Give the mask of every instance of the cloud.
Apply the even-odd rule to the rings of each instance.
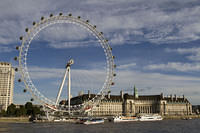
[[[29,1],[23,0],[15,1],[6,0],[2,1],[1,0],[0,17],[1,22],[0,26],[1,30],[0,37],[1,35],[0,42],[2,44],[10,44],[17,41],[17,38],[21,35],[25,34],[24,29],[31,26],[33,20],[38,21],[41,16],[47,16],[51,13],[57,14],[59,12],[63,12],[66,14],[71,11],[76,16],[81,15],[85,19],[91,19],[91,24],[96,24],[99,31],[103,31],[110,41],[111,40],[112,45],[120,45],[132,42],[137,42],[137,43],[145,41],[158,44],[163,43],[189,42],[190,41],[198,40],[200,31],[199,29],[200,25],[199,20],[200,3],[196,1],[178,1],[174,2],[166,0],[161,1],[157,0],[152,0],[147,3],[145,0],[128,0],[124,1],[120,0],[112,1],[114,0],[104,1],[93,1],[89,0],[85,2],[79,1],[74,2],[62,0],[58,2],[52,0],[34,1]],[[72,32],[71,34],[66,34],[66,37],[73,37],[82,39],[86,39],[88,37],[87,34],[79,34],[73,33],[74,29],[72,30],[67,30],[67,32]],[[57,37],[63,37],[63,34],[66,29],[60,29],[60,34],[57,34]],[[50,30],[48,38],[52,38],[52,35],[54,35],[54,30]]]
[[[0,44],[0,53],[9,52],[13,51],[13,49],[7,46],[1,46]]]
[[[196,77],[188,76],[179,76],[167,74],[163,74],[155,72],[151,72],[145,73],[144,72],[125,70],[127,71],[121,70],[122,71],[119,70],[115,73],[117,73],[117,77],[115,79],[115,86],[110,89],[114,93],[119,94],[119,91],[125,89],[133,87],[135,84],[138,89],[143,91],[138,95],[152,95],[159,94],[162,92],[166,95],[174,94],[181,95],[185,94],[189,99],[193,103],[198,103],[197,99],[193,99],[193,94],[190,93],[198,91],[199,93],[199,84],[200,78]],[[150,91],[149,87],[151,87]]]
[[[132,68],[136,66],[136,63],[131,63],[129,64],[120,65],[116,68],[119,69],[123,69],[124,70]]]
[[[54,24],[45,29],[41,31],[37,37],[37,40],[50,41],[48,42],[55,41],[59,42],[68,41],[84,41],[84,39],[89,38],[93,35],[90,32],[76,24],[63,23],[61,24]]]
[[[19,36],[26,34],[24,30],[26,27],[31,28],[33,20],[34,21],[38,22],[42,16],[48,17],[51,12],[55,15],[62,11],[66,16],[70,11],[75,17],[80,15],[84,20],[89,19],[92,25],[97,25],[98,31],[102,31],[111,45],[137,44],[141,43],[168,44],[175,44],[190,43],[188,42],[199,40],[200,14],[200,2],[197,0],[178,0],[174,1],[164,0],[148,0],[150,1],[142,0],[88,0],[84,1],[78,0],[74,1],[66,0],[59,0],[59,2],[52,0],[36,0],[32,1],[22,0],[15,1],[11,0],[1,0],[0,5],[0,30],[0,52],[12,52],[12,50],[16,44],[20,44]],[[136,83],[137,87],[144,89],[151,85],[154,89],[148,92],[154,94],[160,92],[164,88],[176,88],[174,89],[167,89],[166,92],[189,93],[189,88],[198,90],[197,79],[192,77],[182,77],[171,75],[167,75],[156,73],[146,73],[130,71],[130,69],[135,67],[134,63],[119,65],[116,82],[116,92],[121,88],[131,87],[130,86]],[[79,26],[74,26],[75,28],[68,26],[54,25],[39,33],[35,41],[46,41],[52,47],[57,49],[62,48],[75,47],[90,46],[89,43],[93,43],[94,39],[91,37],[89,32],[79,29]],[[199,47],[188,49],[180,49],[170,50],[184,56],[189,60],[196,62],[192,64],[180,62],[158,63],[158,66],[148,66],[152,69],[166,69],[170,71],[174,70],[182,72],[189,71],[198,71],[199,65]],[[35,68],[29,69],[32,73],[31,77],[35,80],[38,79],[43,80],[45,79],[62,78],[64,69],[44,68]],[[82,78],[81,75],[78,79],[86,81],[92,78],[89,76],[86,78],[89,73],[83,72],[81,74],[87,73]],[[101,80],[102,75],[94,70],[93,75],[98,74],[92,79],[100,78]],[[80,46],[79,41],[84,44]]]
[[[48,44],[50,47],[58,49],[69,48],[84,47],[89,47],[93,46],[91,47],[98,46],[98,42],[96,41],[79,41],[77,42],[70,42],[56,43],[52,43]]]
[[[84,88],[80,87],[83,86],[87,88],[100,89],[102,86],[106,77],[106,71],[100,70],[94,70],[96,69],[91,70],[77,69],[72,69],[71,72],[71,79],[74,86],[77,89]],[[64,75],[65,69],[51,68],[50,68],[30,67],[29,70],[30,76],[33,81],[37,82],[41,82],[41,80],[45,80],[45,82],[47,82],[51,81],[52,83],[49,84],[56,85],[60,84],[62,79]],[[51,80],[52,80],[54,81],[52,82]],[[55,83],[56,82],[58,83]]]
[[[167,49],[164,51],[169,52],[175,52],[179,54],[186,55],[187,59],[194,61],[200,61],[200,47],[194,47],[192,48],[185,48],[171,49]]]
[[[193,71],[197,72],[200,71],[200,63],[187,63],[173,62],[169,62],[166,64],[155,64],[146,66],[145,69],[150,70],[156,70],[171,71],[175,71],[173,70],[177,71],[186,72],[191,71],[195,72]]]
[[[115,84],[111,89],[112,93],[115,94],[119,94],[120,90],[129,88],[134,86],[135,85],[140,90],[141,88],[141,94],[139,95],[146,94],[146,95],[153,94],[159,94],[163,91],[165,95],[174,94],[180,95],[184,94],[189,97],[192,101],[193,103],[198,102],[192,98],[193,94],[190,92],[199,92],[199,86],[200,78],[196,77],[188,76],[179,76],[166,74],[156,73],[157,72],[151,73],[153,72],[146,73],[137,71],[127,70],[123,70],[117,69],[119,70],[116,70],[117,75],[114,79]],[[104,71],[100,70],[86,70],[80,69],[74,70],[74,68],[71,72],[72,80],[73,95],[75,96],[80,90],[84,90],[86,93],[86,90],[91,89],[93,93],[96,93],[100,91],[100,87],[102,86],[106,76]],[[46,93],[54,93],[50,95],[52,95],[57,92],[57,88],[55,93],[55,89],[59,86],[64,73],[64,69],[51,68],[47,68],[33,67],[34,68],[30,68],[30,74],[33,81],[37,80],[40,81],[45,80],[49,87],[48,88],[49,92],[44,91],[46,90],[41,89],[40,91]],[[37,86],[40,88],[43,86]],[[151,87],[151,89],[148,88]],[[126,65],[129,66],[131,65]],[[47,87],[42,87],[45,88]]]

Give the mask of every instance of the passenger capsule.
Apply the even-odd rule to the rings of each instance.
[[[22,91],[25,93],[28,91],[25,89]]]
[[[89,20],[86,20],[87,23],[89,23]]]
[[[16,50],[19,50],[21,48],[18,46],[16,46]]]
[[[96,28],[96,25],[94,25],[93,28]]]
[[[53,17],[53,14],[50,14],[50,17]]]
[[[34,101],[33,97],[32,99],[31,97],[30,101]]]
[[[69,15],[68,13],[68,16],[72,16],[71,12]]]
[[[21,79],[18,79],[18,82],[21,82]]]
[[[15,71],[18,72],[18,68],[15,68]]]
[[[112,67],[116,68],[118,66],[115,65]]]
[[[115,56],[112,56],[113,59],[115,59]]]
[[[42,15],[41,20],[44,20],[44,17]]]
[[[116,75],[114,72],[113,76],[115,77]]]
[[[31,23],[34,25],[37,23],[35,22]]]
[[[23,40],[23,36],[19,36],[21,37],[18,39]]]
[[[62,16],[63,14],[64,13],[59,13],[59,16]]]
[[[29,29],[27,28],[26,27],[25,32],[28,32]]]
[[[79,16],[76,18],[80,19],[82,17]]]
[[[14,60],[17,61],[18,59],[18,57],[14,57]]]
[[[114,85],[116,83],[112,82],[111,85]]]

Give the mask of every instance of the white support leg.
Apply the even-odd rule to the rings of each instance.
[[[67,73],[69,68],[67,66],[65,73],[61,84],[59,90],[56,100],[56,105],[58,105],[58,104],[62,90],[66,79]]]
[[[70,116],[70,106],[71,92],[71,79],[70,68],[69,66],[68,73],[68,112]]]

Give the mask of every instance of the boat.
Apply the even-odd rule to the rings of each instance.
[[[52,121],[56,122],[66,122],[67,120],[63,118],[64,119],[56,119]]]
[[[89,119],[87,118],[80,118],[76,120],[76,124],[84,124],[84,122],[85,122]]]
[[[149,115],[151,114],[148,114],[144,115],[138,116],[138,120],[141,121],[158,121],[163,120],[162,116],[161,116],[157,114]]]
[[[121,116],[117,116],[113,118],[113,121],[116,122],[125,122],[138,121],[138,118],[137,117],[133,117]]]
[[[182,118],[182,120],[191,120],[193,118],[189,117],[184,117],[186,118]]]
[[[89,119],[82,123],[86,125],[95,124],[100,124],[104,123],[104,119],[98,118],[92,118],[94,119]]]

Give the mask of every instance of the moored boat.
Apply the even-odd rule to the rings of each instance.
[[[76,120],[76,124],[84,124],[84,122],[85,122],[89,119],[87,118],[80,118]]]
[[[158,115],[159,114],[155,114],[151,115],[148,114],[144,115],[138,116],[139,121],[156,121],[163,120],[162,116]]]
[[[133,117],[121,116],[117,116],[113,118],[113,121],[116,122],[125,122],[138,121],[138,118],[137,117]]]
[[[94,124],[99,124],[104,123],[104,119],[99,118],[95,118],[93,119],[89,119],[82,123],[87,125]]]

